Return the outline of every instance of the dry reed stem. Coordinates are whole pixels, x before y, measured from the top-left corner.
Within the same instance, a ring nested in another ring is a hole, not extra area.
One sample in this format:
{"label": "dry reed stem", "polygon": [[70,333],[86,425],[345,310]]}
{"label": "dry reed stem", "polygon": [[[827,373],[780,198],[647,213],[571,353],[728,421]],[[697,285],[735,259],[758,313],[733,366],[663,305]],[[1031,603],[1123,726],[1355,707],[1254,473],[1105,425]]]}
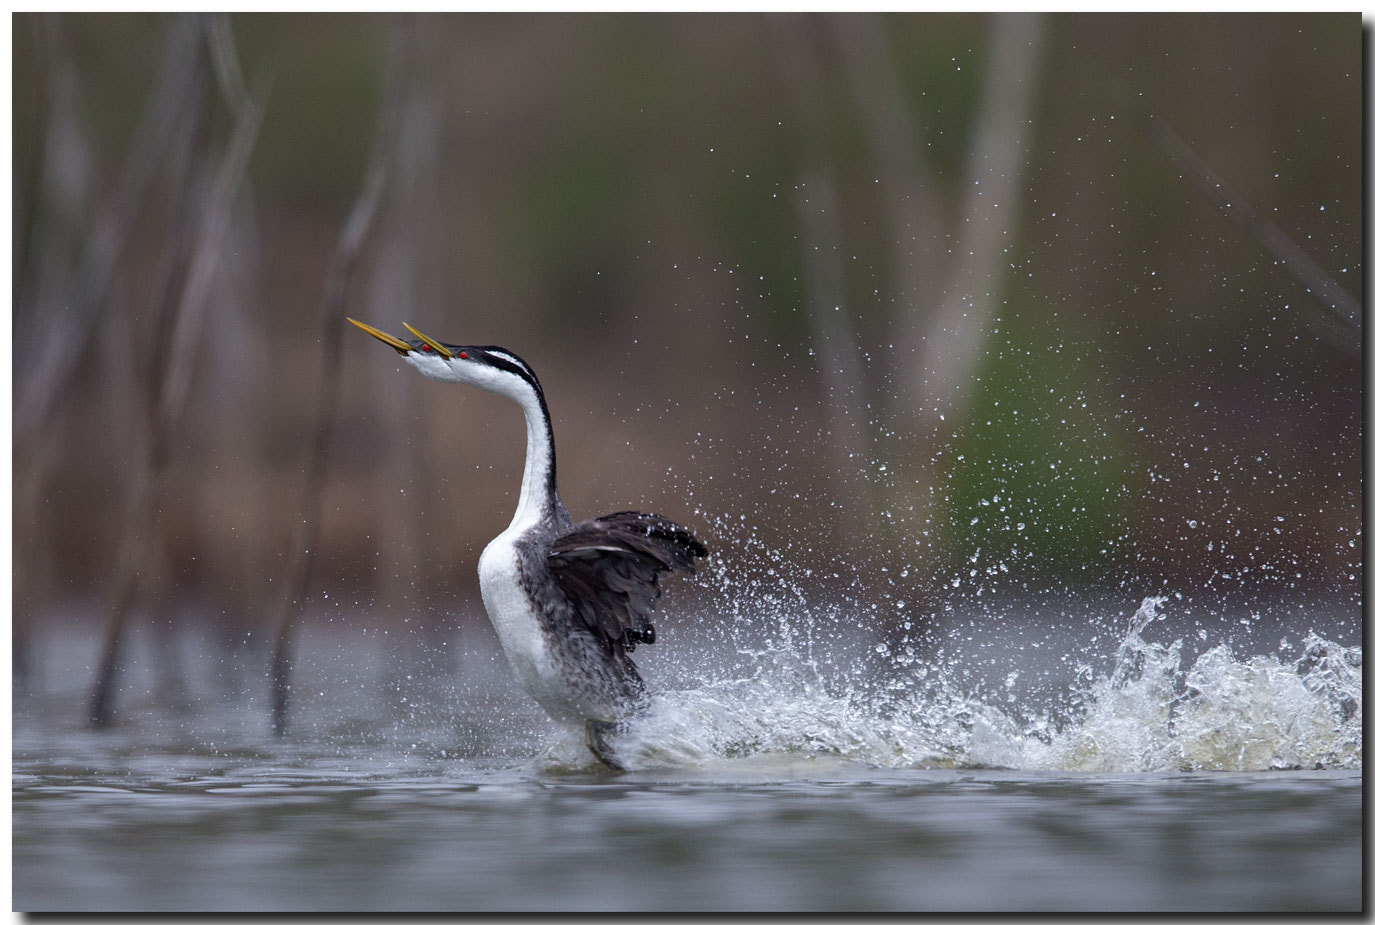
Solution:
{"label": "dry reed stem", "polygon": [[[169,457],[169,441],[186,403],[214,275],[218,267],[235,199],[239,195],[258,134],[267,91],[265,87],[237,113],[231,139],[195,222],[190,219],[198,158],[194,145],[186,167],[181,225],[194,225],[193,235],[176,234],[169,269],[167,293],[157,326],[154,351],[146,371],[145,454],[132,480],[129,525],[122,548],[112,605],[90,702],[90,723],[102,727],[112,722],[114,685],[125,626],[142,584],[154,568],[157,511]],[[204,129],[204,59],[198,58],[186,76],[192,94],[201,99],[203,108],[192,111],[182,130],[194,138]]]}
{"label": "dry reed stem", "polygon": [[804,286],[807,294],[806,314],[815,351],[815,360],[824,390],[823,406],[827,416],[828,448],[837,481],[830,493],[840,506],[837,516],[827,518],[836,526],[840,542],[852,546],[861,523],[868,518],[867,499],[860,480],[849,477],[865,459],[869,441],[867,397],[858,337],[848,306],[842,250],[843,244],[834,166],[825,142],[826,131],[816,117],[822,106],[820,67],[810,30],[816,19],[794,14],[772,14],[769,21],[774,40],[774,58],[795,118],[802,127],[801,179],[790,200],[802,228]]}
{"label": "dry reed stem", "polygon": [[1286,234],[1210,170],[1164,119],[1144,109],[1142,114],[1152,141],[1219,212],[1239,226],[1258,244],[1284,266],[1317,302],[1323,311],[1323,322],[1317,326],[1327,339],[1351,353],[1358,353],[1361,345],[1361,305]]}
{"label": "dry reed stem", "polygon": [[362,187],[344,226],[326,275],[320,315],[322,352],[312,417],[315,424],[304,478],[301,507],[294,526],[287,578],[283,584],[275,622],[275,639],[271,665],[272,719],[274,734],[285,734],[290,691],[291,649],[293,630],[303,612],[318,540],[326,462],[326,453],[336,416],[346,306],[352,278],[366,238],[372,228],[398,141],[396,127],[407,54],[406,27],[400,23],[393,26],[383,101]]}

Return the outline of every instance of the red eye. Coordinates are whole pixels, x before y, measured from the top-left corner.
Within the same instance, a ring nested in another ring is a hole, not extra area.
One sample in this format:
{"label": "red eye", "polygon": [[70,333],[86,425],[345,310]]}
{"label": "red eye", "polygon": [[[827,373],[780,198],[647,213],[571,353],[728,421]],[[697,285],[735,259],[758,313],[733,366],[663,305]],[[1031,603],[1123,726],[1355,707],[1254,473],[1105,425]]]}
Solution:
{"label": "red eye", "polygon": [[432,348],[427,344],[422,344],[421,349],[424,352],[430,352]]}
{"label": "red eye", "polygon": [[466,351],[461,351],[458,355],[460,359],[467,359],[467,355]]}

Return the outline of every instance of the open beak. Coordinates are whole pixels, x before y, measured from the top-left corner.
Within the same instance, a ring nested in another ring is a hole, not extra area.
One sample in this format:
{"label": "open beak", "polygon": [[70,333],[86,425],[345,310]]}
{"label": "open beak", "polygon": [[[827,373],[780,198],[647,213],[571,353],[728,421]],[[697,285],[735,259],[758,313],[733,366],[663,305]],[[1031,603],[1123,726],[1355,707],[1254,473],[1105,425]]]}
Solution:
{"label": "open beak", "polygon": [[423,334],[407,323],[403,322],[404,326],[419,339],[430,347],[440,355],[447,359],[453,359],[455,354],[442,344]]}
{"label": "open beak", "polygon": [[348,317],[347,320],[356,326],[394,349],[403,356],[408,355],[414,348],[405,342],[376,328]]}

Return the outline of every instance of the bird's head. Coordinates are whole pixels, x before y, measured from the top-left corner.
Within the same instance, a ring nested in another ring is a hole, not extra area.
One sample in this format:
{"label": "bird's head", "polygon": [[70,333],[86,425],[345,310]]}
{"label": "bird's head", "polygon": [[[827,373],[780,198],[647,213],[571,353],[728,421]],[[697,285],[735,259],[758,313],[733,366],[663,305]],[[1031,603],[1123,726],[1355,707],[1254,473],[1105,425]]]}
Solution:
{"label": "bird's head", "polygon": [[396,337],[349,317],[351,323],[394,349],[412,366],[427,377],[438,381],[473,385],[523,402],[533,392],[542,403],[542,391],[531,367],[519,357],[504,348],[493,346],[464,346],[440,342],[421,333],[409,324],[404,325],[415,337],[408,340]]}

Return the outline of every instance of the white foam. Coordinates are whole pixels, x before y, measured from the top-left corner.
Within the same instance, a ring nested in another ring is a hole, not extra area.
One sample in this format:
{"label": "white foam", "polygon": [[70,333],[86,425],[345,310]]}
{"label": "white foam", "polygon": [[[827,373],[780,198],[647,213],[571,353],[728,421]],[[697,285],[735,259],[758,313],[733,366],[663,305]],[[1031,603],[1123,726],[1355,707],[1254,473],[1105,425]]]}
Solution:
{"label": "white foam", "polygon": [[[1182,664],[1182,640],[1147,642],[1142,633],[1165,618],[1164,598],[1143,601],[1117,646],[1111,672],[1088,682],[1069,699],[1017,718],[960,688],[958,666],[904,658],[896,680],[865,684],[852,674],[828,671],[801,653],[801,641],[749,654],[749,671],[659,694],[647,714],[613,742],[619,756],[633,769],[708,767],[738,761],[800,763],[834,761],[884,768],[995,766],[1029,770],[1123,772],[1361,767],[1361,651],[1309,634],[1299,654],[1288,661],[1273,653],[1240,659],[1223,643],[1202,652],[1187,669]],[[571,740],[551,746],[535,764],[545,767],[586,765],[586,751]]]}

